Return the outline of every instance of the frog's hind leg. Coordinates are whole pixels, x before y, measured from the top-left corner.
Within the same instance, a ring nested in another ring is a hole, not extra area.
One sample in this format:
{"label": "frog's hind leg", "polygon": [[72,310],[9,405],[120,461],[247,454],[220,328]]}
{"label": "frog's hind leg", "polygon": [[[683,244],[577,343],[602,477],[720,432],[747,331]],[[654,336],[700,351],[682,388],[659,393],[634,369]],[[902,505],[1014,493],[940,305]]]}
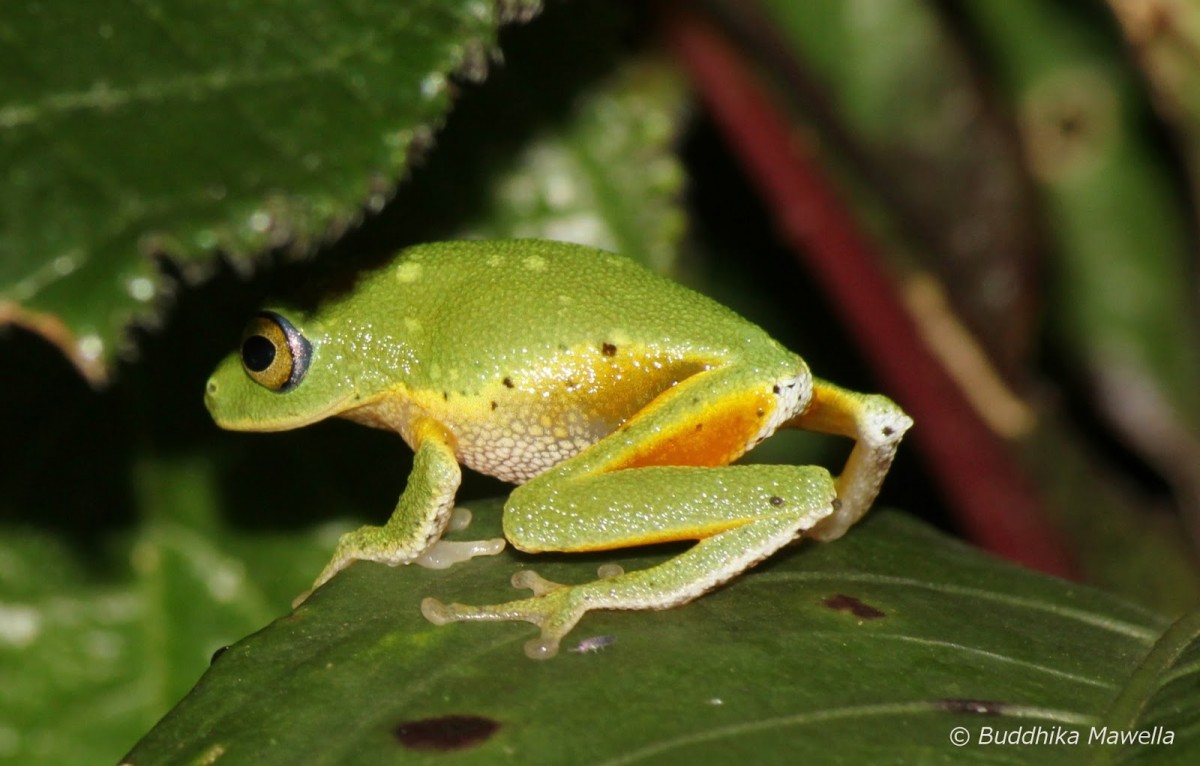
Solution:
{"label": "frog's hind leg", "polygon": [[[557,653],[559,642],[589,610],[597,609],[664,609],[690,601],[764,559],[830,514],[835,491],[829,474],[821,467],[755,465],[718,468],[650,467],[617,471],[575,480],[565,487],[529,484],[517,489],[506,512],[506,533],[519,548],[570,551],[613,549],[656,542],[700,539],[696,545],[668,561],[646,569],[612,575],[580,585],[557,585],[527,570],[515,574],[513,586],[533,588],[534,597],[495,605],[471,606],[424,599],[421,612],[433,623],[479,620],[524,620],[538,625],[542,634],[526,644],[527,656],[547,659]],[[579,505],[604,497],[599,514],[579,513]]]}
{"label": "frog's hind leg", "polygon": [[876,497],[904,434],[912,424],[912,420],[894,403],[885,396],[855,393],[820,380],[814,380],[811,401],[805,411],[783,424],[787,427],[824,432],[853,438],[856,443],[837,481],[837,498],[834,513],[809,532],[807,536],[826,541],[837,539],[866,513]]}
{"label": "frog's hind leg", "polygon": [[533,598],[489,606],[446,605],[428,598],[421,606],[426,617],[437,624],[467,620],[526,620],[541,627],[541,637],[525,647],[530,657],[552,657],[561,638],[591,609],[661,609],[689,601],[776,551],[833,512],[834,481],[824,468],[768,465],[728,466],[751,446],[794,414],[808,399],[811,379],[801,360],[782,360],[776,367],[736,365],[705,370],[664,391],[614,433],[513,491],[504,511],[505,536],[520,550],[569,552],[609,550],[670,541],[700,541],[683,554],[647,570],[620,574],[580,585],[558,586],[528,572],[519,574],[514,584],[535,589]]}

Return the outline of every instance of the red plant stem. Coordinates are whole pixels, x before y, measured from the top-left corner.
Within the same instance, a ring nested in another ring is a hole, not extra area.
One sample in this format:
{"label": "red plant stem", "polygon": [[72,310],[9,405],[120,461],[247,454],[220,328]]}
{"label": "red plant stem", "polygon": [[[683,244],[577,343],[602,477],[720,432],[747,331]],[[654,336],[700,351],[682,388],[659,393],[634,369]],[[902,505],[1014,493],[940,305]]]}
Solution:
{"label": "red plant stem", "polygon": [[1077,572],[1056,531],[1046,520],[1033,485],[1004,442],[990,430],[922,340],[873,247],[828,182],[808,146],[789,125],[734,48],[712,24],[678,4],[669,4],[664,14],[664,29],[668,42],[689,73],[717,124],[769,207],[786,241],[801,255],[824,290],[833,297],[842,320],[889,391],[916,420],[911,436],[927,459],[965,534],[985,549],[1028,567],[1060,576],[1074,576]]}

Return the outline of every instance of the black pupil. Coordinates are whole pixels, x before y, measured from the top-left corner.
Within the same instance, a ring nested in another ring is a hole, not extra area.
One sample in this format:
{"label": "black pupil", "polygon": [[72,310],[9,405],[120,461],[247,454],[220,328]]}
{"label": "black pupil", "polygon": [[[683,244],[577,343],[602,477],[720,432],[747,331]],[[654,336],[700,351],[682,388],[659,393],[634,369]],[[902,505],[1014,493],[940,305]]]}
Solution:
{"label": "black pupil", "polygon": [[246,368],[254,372],[261,372],[269,367],[275,359],[276,352],[275,345],[268,339],[260,335],[254,335],[244,341],[242,349],[242,360]]}

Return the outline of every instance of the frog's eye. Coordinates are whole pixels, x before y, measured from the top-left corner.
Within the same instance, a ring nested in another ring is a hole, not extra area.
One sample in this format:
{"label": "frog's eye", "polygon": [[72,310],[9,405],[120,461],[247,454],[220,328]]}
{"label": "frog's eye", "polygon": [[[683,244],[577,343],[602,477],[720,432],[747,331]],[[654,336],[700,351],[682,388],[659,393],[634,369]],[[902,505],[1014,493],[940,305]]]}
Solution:
{"label": "frog's eye", "polygon": [[285,392],[299,383],[307,371],[311,354],[311,345],[287,319],[273,312],[264,311],[251,320],[244,331],[241,352],[241,360],[246,373],[256,382],[273,391]]}

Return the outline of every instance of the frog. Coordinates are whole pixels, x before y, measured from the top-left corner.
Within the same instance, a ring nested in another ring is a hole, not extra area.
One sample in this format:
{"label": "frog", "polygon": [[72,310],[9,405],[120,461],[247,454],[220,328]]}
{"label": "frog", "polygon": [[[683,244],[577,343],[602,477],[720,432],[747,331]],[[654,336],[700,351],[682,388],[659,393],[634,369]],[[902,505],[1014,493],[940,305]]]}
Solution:
{"label": "frog", "polygon": [[[690,602],[800,539],[831,541],[840,537],[871,508],[911,420],[899,406],[881,394],[861,394],[814,377],[800,356],[727,307],[623,256],[584,245],[542,240],[439,242],[408,247],[314,309],[268,308],[250,318],[238,349],[220,362],[206,384],[205,403],[217,426],[234,431],[290,430],[335,417],[398,433],[414,452],[412,471],[388,521],[344,533],[309,594],[356,561],[443,567],[498,553],[508,544],[525,553],[612,551],[673,541],[691,545],[661,563],[629,573],[607,564],[593,581],[561,585],[521,568],[511,582],[532,595],[497,604],[471,605],[424,598],[419,607],[434,625],[471,621],[526,621],[540,630],[524,647],[531,659],[551,658],[568,632],[591,610],[664,610]],[[818,431],[854,440],[848,459],[835,477],[825,467],[737,463],[742,456],[780,428]],[[516,485],[502,508],[502,538],[447,541],[445,531],[464,522],[454,511],[463,466]]]}

